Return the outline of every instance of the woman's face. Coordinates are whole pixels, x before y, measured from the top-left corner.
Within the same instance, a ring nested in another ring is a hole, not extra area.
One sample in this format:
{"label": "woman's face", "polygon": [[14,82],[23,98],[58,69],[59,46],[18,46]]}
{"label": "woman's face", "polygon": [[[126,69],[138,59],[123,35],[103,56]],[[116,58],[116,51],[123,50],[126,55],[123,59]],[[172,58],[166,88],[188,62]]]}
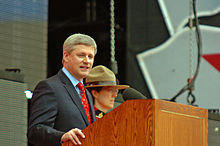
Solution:
{"label": "woman's face", "polygon": [[109,110],[113,108],[115,99],[117,96],[118,90],[113,86],[104,86],[99,92],[95,90],[92,90],[92,94],[94,98],[94,106],[98,109],[106,113]]}

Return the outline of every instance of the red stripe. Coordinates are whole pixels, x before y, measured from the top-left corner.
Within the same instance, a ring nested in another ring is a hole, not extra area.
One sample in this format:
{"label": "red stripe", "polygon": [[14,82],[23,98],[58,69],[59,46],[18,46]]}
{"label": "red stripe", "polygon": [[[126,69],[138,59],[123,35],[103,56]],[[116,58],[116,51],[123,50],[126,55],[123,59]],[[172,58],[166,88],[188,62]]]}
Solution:
{"label": "red stripe", "polygon": [[206,54],[201,56],[208,62],[217,70],[220,72],[220,54]]}

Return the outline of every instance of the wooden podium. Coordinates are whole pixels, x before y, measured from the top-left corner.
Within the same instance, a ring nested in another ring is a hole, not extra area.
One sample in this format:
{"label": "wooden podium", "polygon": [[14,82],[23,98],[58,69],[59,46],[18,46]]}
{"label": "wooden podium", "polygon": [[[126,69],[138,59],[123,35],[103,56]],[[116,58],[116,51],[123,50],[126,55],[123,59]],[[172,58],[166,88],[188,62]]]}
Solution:
{"label": "wooden podium", "polygon": [[[86,137],[85,139],[80,139],[83,146],[149,146],[208,146],[208,111],[209,110],[192,106],[180,104],[162,100],[150,99],[145,99],[141,100],[129,100],[125,102],[107,114],[102,118],[98,120],[83,130]],[[61,145],[64,146],[73,146],[72,142],[67,142]]]}

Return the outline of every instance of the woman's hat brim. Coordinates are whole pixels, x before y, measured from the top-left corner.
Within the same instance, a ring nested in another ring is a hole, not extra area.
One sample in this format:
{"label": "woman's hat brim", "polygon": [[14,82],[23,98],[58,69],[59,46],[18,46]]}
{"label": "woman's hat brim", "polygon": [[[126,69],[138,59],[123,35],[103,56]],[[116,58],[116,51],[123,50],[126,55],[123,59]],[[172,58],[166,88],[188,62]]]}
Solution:
{"label": "woman's hat brim", "polygon": [[109,87],[107,86],[115,87],[117,89],[122,89],[129,88],[129,86],[127,85],[92,85],[88,86],[84,86],[87,88],[98,87]]}

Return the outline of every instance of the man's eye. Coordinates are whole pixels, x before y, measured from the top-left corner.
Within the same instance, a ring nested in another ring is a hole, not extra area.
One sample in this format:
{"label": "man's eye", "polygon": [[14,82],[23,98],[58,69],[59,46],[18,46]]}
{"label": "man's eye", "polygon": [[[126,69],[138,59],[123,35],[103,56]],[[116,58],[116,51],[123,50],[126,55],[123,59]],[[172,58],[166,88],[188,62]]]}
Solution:
{"label": "man's eye", "polygon": [[83,57],[84,55],[85,54],[80,54],[77,56]]}
{"label": "man's eye", "polygon": [[87,56],[91,59],[93,59],[93,56]]}

